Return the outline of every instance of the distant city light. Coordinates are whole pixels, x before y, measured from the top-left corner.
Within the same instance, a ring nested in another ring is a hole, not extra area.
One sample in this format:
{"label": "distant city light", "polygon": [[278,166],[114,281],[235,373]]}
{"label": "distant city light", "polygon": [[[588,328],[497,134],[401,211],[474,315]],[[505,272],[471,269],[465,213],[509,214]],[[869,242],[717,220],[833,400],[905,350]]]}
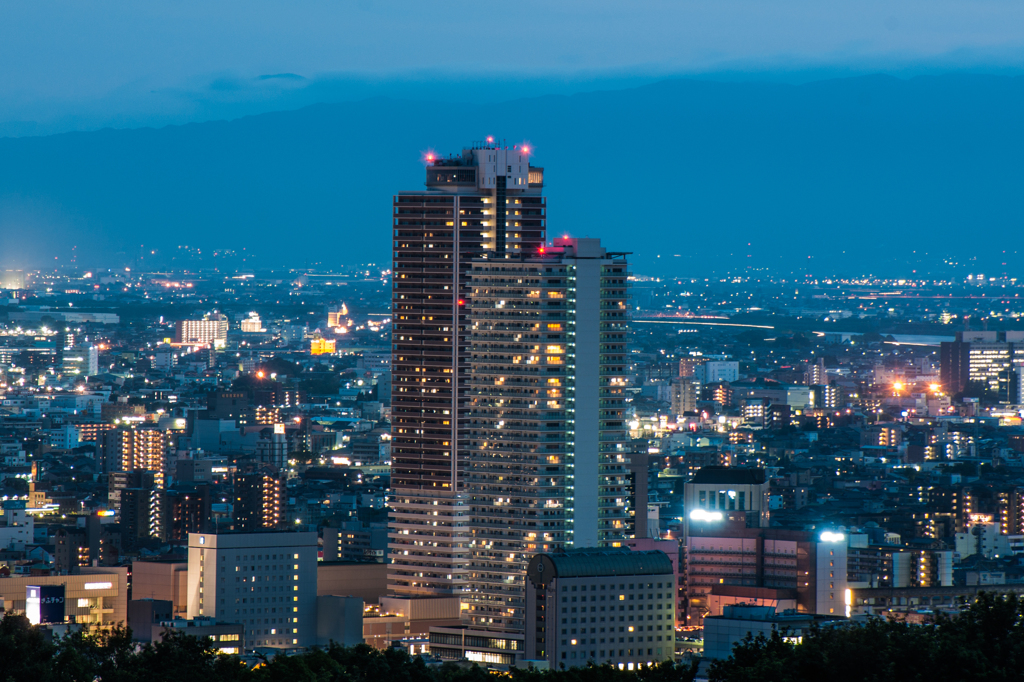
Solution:
{"label": "distant city light", "polygon": [[825,531],[820,534],[819,539],[822,542],[841,542],[845,540],[845,535],[844,533],[829,531]]}
{"label": "distant city light", "polygon": [[725,518],[721,511],[710,511],[703,509],[696,509],[690,512],[689,517],[691,520],[698,521],[721,521]]}

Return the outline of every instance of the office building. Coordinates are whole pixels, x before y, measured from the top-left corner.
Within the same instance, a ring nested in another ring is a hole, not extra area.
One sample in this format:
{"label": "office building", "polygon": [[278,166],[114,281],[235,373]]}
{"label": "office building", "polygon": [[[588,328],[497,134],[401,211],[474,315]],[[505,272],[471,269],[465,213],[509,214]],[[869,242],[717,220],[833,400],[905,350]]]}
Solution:
{"label": "office building", "polygon": [[189,345],[210,345],[217,348],[222,348],[226,343],[229,321],[226,315],[216,313],[206,314],[201,320],[181,320],[176,323],[175,343]]}
{"label": "office building", "polygon": [[968,383],[976,382],[987,390],[1000,394],[1000,401],[1014,403],[1019,395],[1011,390],[1020,386],[1014,379],[1014,369],[1024,364],[1024,331],[957,331],[956,341],[940,343],[940,379],[946,393],[955,394],[967,388]]}
{"label": "office building", "polygon": [[98,353],[98,349],[95,345],[89,344],[82,344],[63,351],[62,362],[64,371],[83,376],[95,376],[99,374]]}
{"label": "office building", "polygon": [[801,613],[846,615],[847,563],[847,545],[845,534],[831,531],[811,532],[747,526],[748,515],[743,512],[709,512],[707,522],[691,523],[686,545],[687,624],[698,627],[707,615],[720,615],[724,606],[739,603],[776,606],[780,609],[794,609]]}
{"label": "office building", "polygon": [[545,242],[545,201],[542,195],[543,169],[529,165],[529,149],[482,142],[454,157],[427,156],[426,189],[396,194],[393,205],[392,396],[392,512],[390,538],[390,582],[396,595],[458,595],[468,567],[468,507],[462,485],[466,463],[465,440],[469,370],[468,322],[466,304],[470,294],[469,271],[473,260],[489,254],[499,259],[513,254],[538,252]]}
{"label": "office building", "polygon": [[[163,618],[149,624],[148,641],[155,642],[161,642],[168,634],[177,632],[200,639],[207,639],[217,654],[231,655],[242,654],[246,650],[245,627],[239,623],[203,618],[188,619],[180,618]],[[133,633],[137,631],[133,628]]]}
{"label": "office building", "polygon": [[473,626],[521,634],[525,627],[525,571],[532,554],[557,551],[565,548],[618,546],[633,534],[624,400],[627,326],[627,264],[622,254],[607,253],[596,239],[564,239],[542,254],[522,255],[516,258],[479,260],[472,265],[470,302],[471,342],[470,414],[467,423],[470,467],[465,478],[471,518],[471,555],[467,589],[468,619]]}
{"label": "office building", "polygon": [[27,586],[54,587],[63,588],[63,622],[86,625],[110,627],[127,621],[128,567],[82,567],[75,569],[72,575],[13,575],[0,578],[0,595],[6,612],[26,613]]}
{"label": "office building", "polygon": [[282,498],[284,494],[284,483],[277,474],[265,470],[252,473],[236,474],[234,480],[234,531],[253,532],[276,529],[282,521]]}
{"label": "office building", "polygon": [[286,648],[311,646],[316,643],[317,553],[317,534],[312,532],[282,532],[190,534],[188,540],[188,616],[190,620],[202,617],[245,625],[246,647]]}
{"label": "office building", "polygon": [[800,638],[805,633],[816,627],[845,620],[845,616],[809,614],[780,609],[773,606],[743,605],[731,605],[724,607],[722,615],[708,616],[704,621],[704,658],[711,660],[723,660],[728,659],[736,645],[749,635],[756,637],[762,635],[770,639],[773,631],[784,632],[787,638]]}
{"label": "office building", "polygon": [[721,466],[705,466],[697,471],[691,480],[684,484],[684,537],[688,536],[692,527],[722,520],[726,512],[741,512],[745,515],[745,527],[766,528],[769,524],[769,485],[763,469]]}
{"label": "office building", "polygon": [[739,365],[738,361],[716,361],[708,360],[695,366],[693,372],[693,377],[703,384],[726,382],[732,383],[738,381],[739,377]]}
{"label": "office building", "polygon": [[338,528],[323,527],[323,561],[348,561],[384,563],[388,537],[387,525],[355,520],[342,522]]}
{"label": "office building", "polygon": [[131,567],[133,600],[147,600],[169,603],[171,617],[185,617],[187,613],[188,575],[188,561],[153,559],[140,561],[133,561]]}
{"label": "office building", "polygon": [[526,616],[525,658],[529,660],[548,660],[550,667],[566,667],[608,664],[628,670],[674,658],[674,579],[672,562],[662,551],[631,551],[627,549],[579,549],[557,554],[540,553],[529,562]]}

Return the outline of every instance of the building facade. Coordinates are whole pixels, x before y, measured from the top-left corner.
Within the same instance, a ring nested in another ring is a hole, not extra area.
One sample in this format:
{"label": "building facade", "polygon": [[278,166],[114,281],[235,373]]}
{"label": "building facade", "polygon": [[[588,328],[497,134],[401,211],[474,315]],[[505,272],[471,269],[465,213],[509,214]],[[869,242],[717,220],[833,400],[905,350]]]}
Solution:
{"label": "building facade", "polygon": [[976,383],[988,390],[999,394],[1001,402],[1014,403],[1020,394],[1015,369],[1024,365],[1024,331],[957,331],[956,341],[940,343],[940,378],[946,393],[955,394],[967,388],[968,383]]}
{"label": "building facade", "polygon": [[201,320],[180,320],[176,324],[175,342],[181,344],[198,344],[209,345],[219,348],[225,346],[229,325],[228,317],[218,313],[206,314]]}
{"label": "building facade", "polygon": [[234,530],[248,533],[277,529],[282,519],[282,497],[284,493],[284,483],[277,475],[264,471],[251,473],[236,474],[234,478]]}
{"label": "building facade", "polygon": [[608,254],[596,239],[560,239],[544,254],[475,261],[471,275],[469,416],[466,421],[469,469],[464,477],[470,515],[470,570],[465,598],[472,626],[521,634],[525,628],[525,573],[532,554],[574,547],[618,546],[632,535],[633,515],[629,491],[628,454],[624,412],[627,320],[627,264],[622,254]]}
{"label": "building facade", "polygon": [[316,532],[280,532],[190,534],[188,540],[188,619],[205,618],[245,625],[245,645],[252,647],[287,648],[311,646],[316,643],[317,554],[318,544]]}
{"label": "building facade", "polygon": [[545,201],[542,195],[543,169],[530,166],[528,148],[509,148],[488,142],[464,150],[460,156],[443,158],[427,155],[426,189],[396,194],[393,202],[392,387],[392,511],[390,534],[390,584],[395,595],[441,596],[459,594],[468,568],[468,507],[463,489],[469,360],[467,302],[470,293],[469,272],[473,260],[489,254],[496,258],[539,251],[545,240]]}
{"label": "building facade", "polygon": [[631,552],[627,549],[580,549],[557,554],[540,553],[529,562],[525,650],[527,660],[547,660],[551,667],[609,663],[623,670],[674,659],[674,582],[672,562],[662,551]]}

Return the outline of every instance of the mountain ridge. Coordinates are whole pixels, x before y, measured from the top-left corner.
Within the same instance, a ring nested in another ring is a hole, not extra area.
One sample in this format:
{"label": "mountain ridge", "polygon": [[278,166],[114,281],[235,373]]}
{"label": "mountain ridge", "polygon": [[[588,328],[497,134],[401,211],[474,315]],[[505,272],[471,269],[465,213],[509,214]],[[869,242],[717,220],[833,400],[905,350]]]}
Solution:
{"label": "mountain ridge", "polygon": [[[0,265],[7,267],[65,262],[75,245],[80,263],[122,265],[149,251],[152,263],[185,244],[210,248],[246,248],[262,266],[388,262],[390,198],[395,191],[422,187],[422,152],[457,153],[463,145],[491,134],[512,144],[529,140],[546,172],[550,233],[601,236],[610,248],[634,251],[639,268],[665,275],[771,270],[858,273],[935,268],[945,257],[986,268],[1021,269],[1019,240],[1024,173],[1017,161],[1024,151],[1024,77],[951,74],[903,79],[882,75],[832,79],[799,84],[673,79],[626,89],[525,97],[494,104],[475,105],[377,96],[355,102],[325,103],[220,121],[0,139]],[[1013,247],[1005,258],[991,244],[1005,242]],[[968,240],[983,229],[988,240]]]}

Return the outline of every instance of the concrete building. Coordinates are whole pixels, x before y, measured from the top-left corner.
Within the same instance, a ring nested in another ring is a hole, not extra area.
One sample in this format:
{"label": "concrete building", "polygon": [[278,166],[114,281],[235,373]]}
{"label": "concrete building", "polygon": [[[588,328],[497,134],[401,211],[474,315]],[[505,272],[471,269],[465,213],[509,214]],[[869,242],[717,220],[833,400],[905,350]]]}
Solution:
{"label": "concrete building", "polygon": [[725,607],[723,613],[717,616],[708,616],[704,621],[704,659],[723,660],[728,658],[736,645],[748,635],[770,637],[773,631],[785,632],[787,637],[797,638],[814,626],[823,626],[828,624],[845,622],[846,618],[841,616],[800,613],[790,610],[779,610],[772,606],[732,605]]}
{"label": "concrete building", "polygon": [[[363,623],[363,636],[365,643],[378,650],[388,649],[395,641],[408,640],[429,640],[429,633],[436,628],[459,628],[461,621],[459,597],[384,597],[380,599],[379,607],[371,607],[364,612]],[[454,659],[460,660],[464,657],[452,654]]]}
{"label": "concrete building", "polygon": [[396,194],[393,206],[392,391],[392,511],[390,541],[392,591],[401,595],[459,595],[469,565],[468,505],[462,485],[468,457],[465,442],[468,416],[469,340],[467,301],[470,297],[469,271],[473,260],[489,253],[496,258],[538,251],[545,243],[545,201],[542,195],[543,169],[531,166],[527,148],[507,148],[488,141],[464,150],[459,157],[427,157],[426,189]]}
{"label": "concrete building", "polygon": [[701,392],[701,382],[692,376],[674,380],[670,385],[670,398],[672,414],[679,416],[688,413],[695,413],[697,410],[697,403],[700,398]]}
{"label": "concrete building", "polygon": [[905,549],[892,554],[892,568],[893,572],[892,585],[897,588],[914,587],[953,587],[953,551],[938,549]]}
{"label": "concrete building", "polygon": [[356,561],[384,563],[387,551],[388,531],[386,525],[353,520],[342,522],[338,528],[324,527],[323,532],[323,561],[339,561],[352,562]]}
{"label": "concrete building", "polygon": [[3,521],[0,525],[0,549],[24,550],[26,545],[34,543],[34,518],[26,512],[27,503],[23,500],[8,500],[3,503]]}
{"label": "concrete building", "polygon": [[239,623],[219,621],[209,618],[181,619],[167,619],[151,624],[150,641],[159,642],[170,632],[178,631],[197,638],[206,638],[210,640],[218,654],[243,654],[246,650],[245,627]]}
{"label": "concrete building", "polygon": [[326,646],[333,642],[340,645],[349,647],[364,643],[363,632],[363,601],[360,597],[333,595],[317,596],[317,621],[316,625],[317,645]]}
{"label": "concrete building", "polygon": [[691,526],[720,522],[728,512],[744,512],[746,527],[765,528],[769,526],[769,484],[763,469],[720,466],[705,466],[697,471],[691,480],[684,484],[684,537],[689,537]]}
{"label": "concrete building", "polygon": [[7,612],[25,614],[26,608],[26,587],[31,586],[64,586],[64,619],[68,623],[110,626],[127,621],[128,587],[128,567],[109,567],[105,568],[81,567],[73,575],[45,576],[31,576],[21,575],[0,577],[0,596]]}
{"label": "concrete building", "polygon": [[558,554],[537,554],[529,563],[525,657],[529,660],[547,660],[552,667],[563,665],[567,667],[609,663],[623,670],[674,658],[674,583],[672,562],[662,551],[632,552],[627,549],[580,549]]}
{"label": "concrete building", "polygon": [[543,254],[477,261],[472,265],[470,298],[471,346],[470,413],[466,424],[470,466],[464,477],[471,521],[470,570],[465,598],[470,625],[520,636],[525,630],[525,573],[532,554],[574,547],[618,546],[633,534],[625,411],[627,264],[622,254],[608,253],[596,239],[561,239]]}
{"label": "concrete building", "polygon": [[310,646],[316,643],[317,533],[281,531],[253,533],[190,534],[188,540],[188,618],[208,617],[217,620],[242,623],[245,627],[246,644],[250,647],[289,648]]}
{"label": "concrete building", "polygon": [[739,361],[714,361],[708,360],[695,366],[693,370],[693,375],[696,380],[703,384],[707,384],[725,382],[732,383],[738,381],[739,377]]}
{"label": "concrete building", "polygon": [[133,600],[147,600],[170,603],[171,607],[170,617],[183,617],[187,615],[188,575],[188,563],[183,561],[146,560],[132,562],[132,592]]}
{"label": "concrete building", "polygon": [[281,507],[284,490],[284,482],[275,474],[269,471],[262,471],[252,473],[236,474],[234,478],[234,530],[249,533],[265,530],[277,529],[282,519]]}
{"label": "concrete building", "polygon": [[1012,395],[1012,387],[1020,391],[1020,386],[1014,381],[1014,368],[1024,365],[1024,331],[957,331],[956,341],[940,343],[940,377],[945,393],[956,394],[965,389],[970,382],[978,382],[987,389],[1000,395],[1000,400],[1010,403],[1015,402],[1016,394]]}
{"label": "concrete building", "polygon": [[117,525],[103,522],[110,517],[101,517],[96,514],[74,517],[75,526],[65,526],[58,528],[53,535],[54,555],[54,569],[57,574],[66,574],[74,572],[76,568],[96,565],[109,566],[117,563],[121,547],[121,533]]}
{"label": "concrete building", "polygon": [[194,344],[211,345],[217,348],[222,348],[226,344],[229,322],[227,316],[217,313],[206,314],[201,320],[181,320],[176,323],[175,343],[190,345]]}
{"label": "concrete building", "polygon": [[779,529],[745,527],[744,514],[726,511],[727,517],[715,525],[710,523],[691,527],[686,546],[687,624],[697,627],[708,615],[720,615],[725,605],[742,603],[773,606],[780,609],[794,609],[801,613],[845,615],[847,582],[847,542],[844,534],[828,531],[817,533]]}
{"label": "concrete building", "polygon": [[323,561],[317,564],[317,592],[318,596],[331,595],[341,595],[358,597],[367,604],[376,604],[387,594],[387,568],[380,563]]}

